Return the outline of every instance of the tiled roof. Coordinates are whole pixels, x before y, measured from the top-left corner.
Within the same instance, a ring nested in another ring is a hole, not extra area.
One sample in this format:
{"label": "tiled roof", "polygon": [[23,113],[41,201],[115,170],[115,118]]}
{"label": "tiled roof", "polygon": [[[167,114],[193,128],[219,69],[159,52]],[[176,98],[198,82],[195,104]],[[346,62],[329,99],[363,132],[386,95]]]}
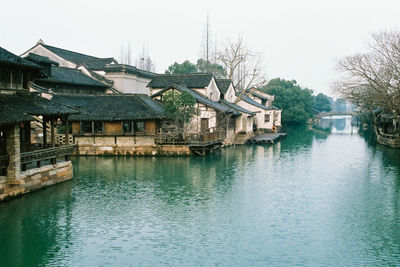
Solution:
{"label": "tiled roof", "polygon": [[33,53],[29,53],[27,57],[24,58],[26,59],[33,62],[40,64],[41,63],[54,65],[58,66],[59,64],[59,63],[49,59],[48,57],[41,56]]}
{"label": "tiled roof", "polygon": [[227,106],[242,113],[245,113],[250,115],[253,116],[255,115],[255,113],[243,108],[239,106],[234,103],[229,102],[225,100],[222,99],[220,100],[221,104],[222,104]]}
{"label": "tiled roof", "polygon": [[58,103],[77,108],[79,108],[83,107],[89,103],[95,96],[89,95],[68,95],[58,94],[54,94],[52,100]]}
{"label": "tiled roof", "polygon": [[37,96],[33,94],[0,94],[0,125],[17,123],[17,122],[33,120],[30,115],[38,115],[51,116],[64,115],[76,113],[80,112],[76,109],[65,106],[48,99]]}
{"label": "tiled roof", "polygon": [[232,82],[230,79],[216,79],[216,82],[219,89],[221,93],[226,94],[227,90],[228,92],[229,87]]}
{"label": "tiled roof", "polygon": [[14,65],[17,66],[39,70],[41,70],[41,66],[38,65],[32,62],[18,56],[12,53],[1,47],[0,48],[0,64]]}
{"label": "tiled roof", "polygon": [[208,86],[213,78],[213,74],[205,73],[195,73],[191,74],[176,74],[172,75],[160,74],[153,78],[147,86],[154,88],[164,88],[168,86],[172,83],[179,84],[185,86],[189,88],[204,88]]}
{"label": "tiled roof", "polygon": [[[5,106],[1,106],[0,109],[1,110],[0,117],[0,126],[11,124],[15,124],[21,122],[29,121],[33,120],[33,117],[25,113],[21,113],[19,109],[13,107]],[[4,108],[7,108],[7,112],[4,111]],[[1,102],[1,96],[0,98],[0,104]]]}
{"label": "tiled roof", "polygon": [[85,69],[93,76],[91,77],[94,77],[96,79],[106,83],[110,85],[111,87],[114,83],[114,81],[109,79],[105,78],[106,77],[102,75],[95,72],[88,68]]}
{"label": "tiled roof", "polygon": [[111,73],[120,72],[132,74],[151,79],[156,77],[158,75],[155,73],[139,69],[133,66],[122,64],[108,64],[110,65],[105,66],[104,71],[107,73]]}
{"label": "tiled roof", "polygon": [[[69,116],[71,121],[111,121],[132,120],[155,119],[160,119],[165,117],[163,108],[159,102],[152,100],[149,96],[145,95],[134,94],[130,95],[126,94],[108,94],[110,95],[93,96],[91,100],[88,100],[87,104],[81,107],[81,114]],[[64,96],[64,102],[68,96]]]}
{"label": "tiled roof", "polygon": [[106,65],[111,64],[116,61],[115,60],[114,58],[99,58],[97,59],[86,59],[80,60],[78,59],[73,61],[76,63],[79,65],[79,64],[83,64],[92,70],[104,70],[106,66]]}
{"label": "tiled roof", "polygon": [[242,100],[252,105],[260,108],[266,110],[275,110],[278,108],[271,106],[266,106],[261,104],[256,101],[245,95],[241,95],[238,93],[235,95],[240,98]]}
{"label": "tiled roof", "polygon": [[255,92],[253,92],[252,95],[259,98],[263,100],[268,100],[268,98],[262,95]]}
{"label": "tiled roof", "polygon": [[254,96],[259,98],[263,100],[269,100],[268,97],[266,97],[256,92],[260,90],[254,89],[248,89],[247,88],[246,93],[250,93]]}
{"label": "tiled roof", "polygon": [[52,76],[47,79],[43,79],[37,80],[42,82],[59,83],[69,84],[84,85],[98,87],[106,88],[108,86],[86,75],[79,70],[63,67],[52,66],[51,69],[51,75]]}
{"label": "tiled roof", "polygon": [[162,90],[151,96],[153,98],[162,94],[170,89],[174,88],[181,92],[186,92],[192,95],[196,100],[197,101],[214,109],[221,112],[233,113],[235,115],[239,115],[241,114],[237,111],[231,108],[216,101],[211,100],[208,98],[200,94],[193,90],[181,85],[173,83],[166,87]]}
{"label": "tiled roof", "polygon": [[42,43],[43,46],[52,52],[63,58],[67,60],[75,63],[79,65],[80,64],[84,64],[89,68],[93,70],[101,70],[106,66],[104,65],[109,64],[117,61],[113,58],[100,58],[80,53],[60,48],[43,44]]}

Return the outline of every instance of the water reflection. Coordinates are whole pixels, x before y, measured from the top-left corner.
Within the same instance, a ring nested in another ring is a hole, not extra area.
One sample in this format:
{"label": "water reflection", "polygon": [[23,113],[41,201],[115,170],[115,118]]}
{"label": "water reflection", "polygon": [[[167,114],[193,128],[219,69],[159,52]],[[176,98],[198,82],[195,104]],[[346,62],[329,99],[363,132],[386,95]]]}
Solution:
{"label": "water reflection", "polygon": [[38,265],[204,265],[280,266],[307,265],[369,265],[378,266],[396,265],[400,260],[400,189],[400,164],[399,151],[375,145],[368,138],[367,133],[351,134],[347,118],[341,118],[327,124],[332,130],[332,134],[322,131],[313,131],[303,127],[287,128],[288,136],[279,143],[265,146],[240,146],[228,148],[207,157],[147,157],[143,158],[123,157],[82,157],[74,159],[74,180],[0,205],[0,259],[5,266]]}
{"label": "water reflection", "polygon": [[350,134],[357,133],[357,117],[345,116],[332,116],[328,117],[324,117],[320,119],[315,127],[317,129],[324,131],[328,133],[337,134]]}

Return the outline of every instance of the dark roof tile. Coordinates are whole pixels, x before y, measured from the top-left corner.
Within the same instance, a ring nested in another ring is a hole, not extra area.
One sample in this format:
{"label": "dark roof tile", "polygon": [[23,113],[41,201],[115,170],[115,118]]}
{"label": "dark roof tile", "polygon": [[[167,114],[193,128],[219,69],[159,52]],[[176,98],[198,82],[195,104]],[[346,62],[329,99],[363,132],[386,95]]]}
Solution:
{"label": "dark roof tile", "polygon": [[30,115],[38,115],[51,116],[64,115],[76,113],[80,112],[76,109],[65,106],[48,99],[40,97],[34,94],[0,94],[0,125],[17,123],[17,122],[33,120]]}
{"label": "dark roof tile", "polygon": [[233,82],[229,79],[216,79],[216,82],[219,89],[221,93],[226,94],[228,90],[230,85]]}
{"label": "dark roof tile", "polygon": [[93,70],[102,70],[105,66],[105,65],[109,64],[113,62],[117,63],[117,61],[113,58],[100,58],[80,53],[60,48],[48,45],[42,44],[43,46],[52,52],[63,58],[67,60],[75,63],[79,65],[79,64],[83,64],[92,69]]}
{"label": "dark roof tile", "polygon": [[41,82],[58,83],[71,84],[91,86],[105,88],[110,86],[108,86],[86,75],[82,72],[80,70],[63,67],[52,66],[51,69],[51,77],[47,79],[43,79],[37,80]]}
{"label": "dark roof tile", "polygon": [[[86,121],[90,120],[99,121],[111,121],[134,120],[156,119],[160,119],[165,117],[163,108],[162,108],[161,104],[146,95],[134,94],[130,95],[126,94],[108,94],[110,95],[93,96],[87,99],[87,103],[81,107],[81,114],[71,116],[69,120],[76,121]],[[64,96],[63,99],[64,103],[69,102],[65,99],[69,96]],[[76,98],[70,102],[77,101]]]}
{"label": "dark roof tile", "polygon": [[41,64],[42,63],[47,64],[54,65],[58,66],[59,64],[59,63],[49,59],[48,57],[41,56],[33,53],[29,53],[27,57],[24,58],[35,63]]}
{"label": "dark roof tile", "polygon": [[151,79],[156,77],[158,75],[155,73],[139,69],[133,66],[124,64],[109,64],[105,66],[104,71],[107,73],[120,73],[120,72],[137,75],[143,77]]}
{"label": "dark roof tile", "polygon": [[1,47],[0,48],[0,64],[14,65],[16,66],[34,69],[39,70],[41,70],[41,66],[38,65],[32,62],[18,56],[12,53]]}
{"label": "dark roof tile", "polygon": [[229,107],[242,113],[245,113],[249,115],[254,116],[255,114],[255,113],[248,110],[244,108],[239,106],[234,103],[229,102],[225,100],[220,100],[221,104],[225,105]]}
{"label": "dark roof tile", "polygon": [[277,108],[273,106],[267,106],[263,105],[252,99],[246,95],[241,95],[238,93],[235,95],[240,98],[242,100],[254,106],[261,108],[265,110],[276,110]]}
{"label": "dark roof tile", "polygon": [[174,88],[181,92],[186,92],[192,95],[196,100],[197,101],[214,109],[221,112],[234,113],[232,114],[238,115],[237,111],[220,103],[216,101],[211,100],[208,98],[200,94],[193,90],[188,88],[185,86],[179,84],[171,83],[170,85],[166,87],[162,90],[151,96],[153,98],[160,95],[172,88]]}
{"label": "dark roof tile", "polygon": [[193,74],[178,74],[170,75],[160,74],[153,78],[147,86],[154,88],[164,88],[172,83],[179,84],[185,86],[189,88],[204,88],[208,86],[213,78],[213,74],[205,73],[195,73]]}

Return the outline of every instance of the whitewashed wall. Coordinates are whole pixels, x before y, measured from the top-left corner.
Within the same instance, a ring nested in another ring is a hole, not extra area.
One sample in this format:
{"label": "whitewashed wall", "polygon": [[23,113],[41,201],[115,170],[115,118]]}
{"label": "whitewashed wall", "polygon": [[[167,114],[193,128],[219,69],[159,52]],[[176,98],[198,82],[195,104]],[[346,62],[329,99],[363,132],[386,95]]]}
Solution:
{"label": "whitewashed wall", "polygon": [[106,78],[114,81],[114,87],[119,91],[123,93],[136,94],[143,94],[150,95],[150,90],[147,86],[151,79],[144,78],[129,74],[123,73],[111,73],[105,75]]}

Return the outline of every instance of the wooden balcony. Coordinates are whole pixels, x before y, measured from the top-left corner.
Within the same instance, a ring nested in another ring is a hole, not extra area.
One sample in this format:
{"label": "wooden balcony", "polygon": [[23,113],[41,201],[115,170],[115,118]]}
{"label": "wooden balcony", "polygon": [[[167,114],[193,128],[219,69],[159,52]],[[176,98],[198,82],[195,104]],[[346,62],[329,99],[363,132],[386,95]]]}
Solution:
{"label": "wooden balcony", "polygon": [[66,145],[64,146],[54,147],[35,150],[27,152],[21,153],[20,158],[21,156],[21,170],[24,171],[26,170],[28,164],[35,162],[37,167],[41,167],[41,161],[50,160],[51,165],[56,163],[56,159],[60,157],[65,157],[65,160],[69,160],[70,156],[74,151],[77,147],[74,145]]}

